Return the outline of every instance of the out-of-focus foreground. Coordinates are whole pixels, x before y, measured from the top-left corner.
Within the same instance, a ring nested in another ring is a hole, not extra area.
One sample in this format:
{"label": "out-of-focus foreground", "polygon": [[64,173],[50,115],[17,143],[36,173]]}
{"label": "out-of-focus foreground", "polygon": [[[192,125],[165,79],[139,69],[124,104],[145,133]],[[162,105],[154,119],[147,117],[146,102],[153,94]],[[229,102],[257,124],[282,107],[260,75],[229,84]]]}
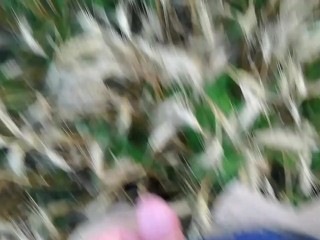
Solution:
{"label": "out-of-focus foreground", "polygon": [[184,222],[185,233],[191,238],[209,231],[215,218],[208,210],[226,184],[236,178],[267,199],[296,205],[318,195],[320,168],[319,142],[320,120],[320,11],[319,0],[78,0],[2,0],[0,6],[0,234],[14,236],[20,239],[65,239],[79,223],[105,213],[117,203],[134,203],[139,193],[150,191],[177,205]]}

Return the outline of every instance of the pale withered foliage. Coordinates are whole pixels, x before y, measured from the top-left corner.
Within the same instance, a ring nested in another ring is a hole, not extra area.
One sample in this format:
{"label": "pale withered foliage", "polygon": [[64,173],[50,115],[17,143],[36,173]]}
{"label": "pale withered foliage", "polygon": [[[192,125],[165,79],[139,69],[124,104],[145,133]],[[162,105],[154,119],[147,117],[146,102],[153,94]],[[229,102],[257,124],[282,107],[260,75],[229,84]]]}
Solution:
{"label": "pale withered foliage", "polygon": [[[103,216],[117,201],[134,203],[138,195],[146,191],[155,192],[167,199],[184,198],[190,200],[191,211],[186,205],[188,216],[192,215],[192,228],[184,227],[190,236],[206,232],[212,224],[209,206],[222,187],[235,177],[251,188],[243,190],[246,195],[252,194],[259,199],[268,198],[275,202],[287,199],[297,201],[314,196],[318,190],[319,149],[318,98],[320,94],[319,55],[320,51],[319,0],[228,1],[222,0],[151,0],[87,1],[29,1],[5,0],[0,5],[0,198],[10,190],[10,204],[0,211],[0,216],[17,239],[67,239],[71,231],[84,220],[79,216],[81,212],[93,221],[96,215]],[[48,210],[51,205],[65,206],[58,211]],[[218,221],[228,222],[218,212]],[[61,217],[66,227],[58,226]],[[274,212],[280,207],[269,206]],[[297,188],[292,186],[295,181],[299,183]],[[274,172],[281,172],[277,179]]]}
{"label": "pale withered foliage", "polygon": [[32,30],[27,21],[24,17],[22,18],[17,18],[17,20],[22,38],[26,45],[29,47],[31,51],[40,56],[45,57],[46,57],[46,55],[44,51],[40,45],[34,38],[32,35]]}
{"label": "pale withered foliage", "polygon": [[188,108],[187,104],[184,104],[183,100],[180,95],[170,98],[165,101],[160,103],[153,117],[153,126],[154,130],[151,132],[149,140],[150,145],[154,152],[161,151],[166,144],[177,132],[177,131],[183,127],[189,127],[197,131],[201,132],[201,127],[192,112],[190,108]]}
{"label": "pale withered foliage", "polygon": [[222,161],[224,154],[224,150],[222,146],[221,141],[216,137],[212,137],[214,138],[209,139],[205,147],[205,150],[203,154],[200,158],[200,160],[199,164],[202,164],[205,168],[212,169],[218,169],[218,170],[222,168]]}

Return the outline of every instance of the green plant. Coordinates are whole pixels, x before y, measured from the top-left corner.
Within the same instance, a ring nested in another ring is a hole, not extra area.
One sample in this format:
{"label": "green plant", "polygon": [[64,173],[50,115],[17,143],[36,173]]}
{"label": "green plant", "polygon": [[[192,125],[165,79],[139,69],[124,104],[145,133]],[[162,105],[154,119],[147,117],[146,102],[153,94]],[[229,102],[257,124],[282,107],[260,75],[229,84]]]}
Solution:
{"label": "green plant", "polygon": [[[199,217],[208,214],[209,204],[230,180],[238,178],[270,197],[281,199],[287,198],[296,203],[313,196],[318,189],[319,160],[317,151],[318,143],[319,50],[319,31],[316,1],[303,2],[298,0],[268,1],[179,1],[162,5],[163,1],[54,0],[40,1],[3,0],[0,6],[0,134],[2,173],[5,194],[8,184],[19,186],[17,192],[27,192],[27,198],[18,198],[19,205],[32,207],[19,213],[15,203],[0,215],[15,222],[22,215],[31,231],[41,233],[43,238],[66,237],[69,210],[81,211],[86,204],[106,193],[114,201],[127,195],[127,186],[131,184],[148,188],[148,182],[156,181],[158,185],[148,190],[164,187],[161,193],[171,199],[182,197],[196,203]],[[69,209],[56,213],[60,203]],[[284,183],[274,177],[278,172],[285,179]],[[206,218],[194,217],[195,222],[201,223]],[[199,198],[207,204],[200,207]],[[203,189],[211,194],[205,195]]]}

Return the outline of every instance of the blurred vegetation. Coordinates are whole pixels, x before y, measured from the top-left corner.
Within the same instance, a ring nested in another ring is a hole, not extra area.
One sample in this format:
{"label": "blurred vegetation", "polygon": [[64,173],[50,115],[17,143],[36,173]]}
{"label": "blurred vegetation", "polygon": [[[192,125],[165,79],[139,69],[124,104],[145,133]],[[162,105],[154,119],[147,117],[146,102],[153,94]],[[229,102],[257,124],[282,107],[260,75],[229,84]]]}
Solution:
{"label": "blurred vegetation", "polygon": [[[77,11],[81,9],[92,13],[95,5],[102,7],[106,12],[111,21],[115,21],[113,15],[117,0],[2,0],[0,4],[0,41],[2,36],[10,39],[2,49],[0,42],[0,65],[13,57],[24,72],[15,79],[7,79],[4,74],[0,71],[0,97],[11,117],[19,122],[19,116],[36,100],[36,91],[45,92],[44,80],[50,63],[54,57],[55,50],[53,44],[59,46],[80,31],[76,18]],[[167,184],[171,189],[167,188],[160,193],[169,198],[175,198],[182,195],[190,187],[197,191],[203,179],[209,176],[212,183],[212,199],[218,194],[226,183],[237,176],[243,164],[243,157],[228,139],[224,139],[223,144],[224,153],[222,172],[205,169],[198,164],[199,155],[204,149],[204,140],[202,135],[189,128],[184,129],[178,134],[183,145],[180,158],[188,162],[176,168],[161,162],[161,156],[155,156],[150,150],[148,144],[148,132],[147,127],[137,119],[132,126],[128,135],[119,135],[114,126],[103,117],[77,119],[74,123],[66,123],[73,127],[73,131],[92,136],[104,150],[106,160],[114,157],[128,156],[140,163],[146,168],[150,178],[156,176],[157,182],[156,187],[152,186],[150,190],[158,192],[160,184]],[[25,158],[26,165],[30,171],[28,176],[31,184],[26,186],[13,183],[7,180],[0,180],[0,204],[6,207],[1,207],[0,216],[11,219],[20,214],[19,209],[26,204],[26,198],[31,197],[42,207],[47,208],[52,203],[63,201],[73,210],[77,210],[80,206],[97,196],[95,190],[99,185],[99,181],[95,174],[88,167],[69,173],[64,172],[51,166],[48,172],[40,172],[49,166],[42,166],[38,171],[34,165],[44,164],[43,156],[35,156],[30,153]],[[204,88],[208,97],[227,115],[244,105],[244,101],[241,91],[238,86],[228,74],[224,73],[208,83]],[[295,167],[290,164],[292,160],[289,155],[270,151],[269,156],[273,172],[271,174],[279,189],[279,194],[284,194],[294,202],[298,203],[305,198],[297,190],[292,194],[285,189],[284,177],[282,171]],[[48,57],[43,58],[30,53],[19,41],[19,36],[14,35],[18,28],[17,19],[22,16],[26,17],[35,37]],[[208,103],[204,101],[194,101],[194,110],[196,117],[204,131],[216,132],[216,119]],[[303,116],[314,125],[318,133],[320,132],[320,103],[318,98],[304,100],[299,109]],[[223,22],[226,34],[230,40],[230,45],[242,48],[244,36],[238,23],[234,20],[227,19]],[[311,82],[320,79],[320,59],[304,65],[304,74]],[[62,232],[69,232],[74,219],[69,214],[55,217],[54,222]],[[255,122],[254,129],[269,127],[270,120],[273,124],[279,123],[279,117],[273,117],[266,119],[262,116]],[[247,9],[249,1],[243,0],[229,0],[232,9],[243,12]],[[315,175],[320,177],[320,155],[315,153],[312,166]],[[268,1],[260,0],[254,0],[257,15],[265,9]],[[246,68],[249,64],[236,57],[233,64],[240,68]],[[6,148],[0,150],[0,159],[5,170],[5,163]],[[164,98],[178,89],[172,88],[163,90]],[[1,136],[8,134],[5,128],[0,125]],[[39,178],[46,180],[46,185],[39,184]],[[113,160],[107,160],[107,165],[114,165]],[[154,2],[149,0],[150,6],[155,6]]]}

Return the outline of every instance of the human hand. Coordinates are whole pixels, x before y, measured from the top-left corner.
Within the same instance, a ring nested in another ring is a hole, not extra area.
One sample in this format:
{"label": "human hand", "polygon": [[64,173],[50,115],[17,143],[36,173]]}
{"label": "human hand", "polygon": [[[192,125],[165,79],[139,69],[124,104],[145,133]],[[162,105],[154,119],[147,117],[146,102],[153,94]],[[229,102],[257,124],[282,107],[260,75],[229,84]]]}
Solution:
{"label": "human hand", "polygon": [[151,194],[145,194],[139,199],[137,204],[134,209],[134,214],[124,214],[125,218],[129,217],[133,219],[121,219],[113,222],[109,220],[108,226],[102,226],[104,229],[97,231],[93,231],[93,233],[85,237],[85,239],[92,240],[183,240],[184,238],[178,216],[176,214],[164,200],[158,196]]}

